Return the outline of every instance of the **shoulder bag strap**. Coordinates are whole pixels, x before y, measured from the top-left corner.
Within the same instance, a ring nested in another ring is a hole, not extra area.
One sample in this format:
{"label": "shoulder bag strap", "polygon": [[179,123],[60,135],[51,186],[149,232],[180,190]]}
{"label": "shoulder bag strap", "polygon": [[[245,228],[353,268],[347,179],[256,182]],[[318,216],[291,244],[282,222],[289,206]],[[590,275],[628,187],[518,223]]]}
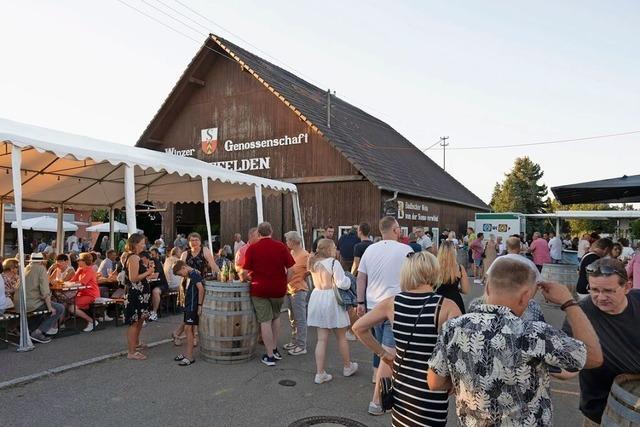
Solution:
{"label": "shoulder bag strap", "polygon": [[[432,301],[433,297],[437,296],[434,292],[430,297],[426,299],[421,308],[417,316],[415,321],[404,351],[402,356],[399,361],[397,370],[399,371],[402,364],[405,356],[408,351],[418,322],[427,304]],[[437,317],[435,323],[437,331]],[[435,312],[439,312],[439,308],[438,310]]]}

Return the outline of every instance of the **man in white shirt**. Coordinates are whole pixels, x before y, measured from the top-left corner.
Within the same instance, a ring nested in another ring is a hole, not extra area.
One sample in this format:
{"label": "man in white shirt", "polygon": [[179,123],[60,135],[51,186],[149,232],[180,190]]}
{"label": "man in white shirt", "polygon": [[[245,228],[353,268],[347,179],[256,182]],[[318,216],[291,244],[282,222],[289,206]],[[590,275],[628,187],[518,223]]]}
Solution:
{"label": "man in white shirt", "polygon": [[433,245],[433,243],[430,237],[426,234],[425,233],[423,228],[421,227],[416,227],[418,228],[414,228],[414,233],[416,234],[417,238],[416,243],[420,244],[423,250],[428,250],[430,251]]}
{"label": "man in white shirt", "polygon": [[562,251],[563,245],[562,241],[560,237],[556,236],[554,232],[549,232],[549,240],[548,244],[550,251],[550,255],[552,259],[552,263],[556,264],[561,263],[562,259]]}
{"label": "man in white shirt", "polygon": [[[542,282],[542,278],[540,272],[537,267],[533,262],[533,261],[525,256],[521,255],[521,240],[517,237],[512,236],[506,240],[506,247],[507,253],[501,257],[515,260],[527,264],[531,270],[535,272],[535,283],[538,284]],[[491,266],[486,273],[488,275],[491,270]]]}
{"label": "man in white shirt", "polygon": [[238,251],[238,250],[246,244],[243,240],[242,242],[241,234],[239,233],[235,233],[234,238],[233,252],[234,256]]}
{"label": "man in white shirt", "polygon": [[78,243],[78,237],[74,234],[70,236],[69,236],[66,241],[67,249],[68,252],[79,252]]}
{"label": "man in white shirt", "polygon": [[579,260],[589,251],[591,244],[590,240],[589,239],[589,234],[585,233],[579,241],[578,245],[577,254],[578,260]]}
{"label": "man in white shirt", "polygon": [[[398,241],[402,234],[402,230],[395,218],[387,216],[382,218],[379,223],[379,228],[382,236],[382,240],[369,246],[360,261],[357,278],[357,293],[358,299],[357,313],[359,317],[365,314],[366,309],[371,310],[381,301],[394,296],[400,292],[400,270],[408,254],[414,252],[411,247]],[[390,322],[386,321],[374,328],[376,338],[388,353],[395,355],[395,343]],[[385,412],[380,405],[378,381],[380,377],[390,377],[392,373],[390,367],[382,363],[377,371],[376,378],[376,384],[368,412],[373,415],[381,415]]]}

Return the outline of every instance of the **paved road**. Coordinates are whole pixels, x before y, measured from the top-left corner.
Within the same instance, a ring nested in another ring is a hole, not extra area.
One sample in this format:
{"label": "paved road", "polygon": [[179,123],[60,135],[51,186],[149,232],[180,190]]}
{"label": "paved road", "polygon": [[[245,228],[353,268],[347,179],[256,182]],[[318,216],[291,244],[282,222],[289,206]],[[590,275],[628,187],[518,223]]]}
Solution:
{"label": "paved road", "polygon": [[[182,423],[198,426],[286,426],[298,419],[315,415],[332,415],[350,418],[369,426],[390,426],[390,416],[372,417],[365,412],[372,392],[370,355],[358,342],[352,346],[352,358],[360,364],[361,371],[352,378],[342,378],[340,371],[341,364],[333,341],[329,351],[328,371],[335,376],[332,382],[320,385],[312,383],[315,369],[313,355],[287,357],[274,368],[265,367],[256,359],[246,364],[228,366],[210,364],[201,360],[189,367],[178,367],[171,361],[177,350],[171,343],[148,350],[149,359],[143,363],[118,358],[47,377],[25,385],[0,391],[0,403],[3,425],[30,426],[57,424],[68,426],[168,425]],[[30,353],[18,354],[5,351],[0,352],[0,370],[4,379],[42,370],[39,366],[58,366],[89,355],[96,356],[112,349],[123,350],[123,328],[110,328],[103,331],[57,340]],[[577,408],[577,385],[575,381],[561,382],[554,380],[552,384],[556,426],[572,426],[582,424]],[[149,326],[144,332],[148,341],[166,336],[179,316],[175,316]],[[558,309],[544,308],[550,322],[557,324],[563,319]],[[278,384],[283,378],[296,381],[295,387],[285,387]],[[452,404],[449,425],[456,425]],[[473,296],[482,293],[481,286],[474,286]],[[310,332],[311,343],[315,338],[315,332]]]}

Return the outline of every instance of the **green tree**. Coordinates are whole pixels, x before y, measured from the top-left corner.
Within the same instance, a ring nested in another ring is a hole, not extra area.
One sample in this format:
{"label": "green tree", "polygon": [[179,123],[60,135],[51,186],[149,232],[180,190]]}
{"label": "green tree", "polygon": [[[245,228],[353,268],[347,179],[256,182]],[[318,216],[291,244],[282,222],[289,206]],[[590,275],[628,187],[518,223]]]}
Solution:
{"label": "green tree", "polygon": [[630,225],[630,229],[631,237],[634,239],[640,239],[640,220],[635,220],[637,221],[633,221]]}
{"label": "green tree", "polygon": [[[617,224],[616,220],[600,220],[576,219],[574,220],[567,220],[563,222],[568,225],[568,230],[572,236],[580,236],[585,233],[596,232],[610,234],[615,233]],[[617,207],[606,204],[580,204],[562,205],[554,199],[551,203],[551,205],[554,211],[590,211],[613,210],[617,210]]]}
{"label": "green tree", "polygon": [[548,208],[547,191],[546,185],[537,183],[542,179],[544,174],[539,165],[533,162],[527,156],[516,158],[513,167],[510,172],[505,174],[505,180],[501,183],[496,183],[493,193],[491,203],[492,210],[496,212],[515,212],[527,214],[540,213],[546,212]]}

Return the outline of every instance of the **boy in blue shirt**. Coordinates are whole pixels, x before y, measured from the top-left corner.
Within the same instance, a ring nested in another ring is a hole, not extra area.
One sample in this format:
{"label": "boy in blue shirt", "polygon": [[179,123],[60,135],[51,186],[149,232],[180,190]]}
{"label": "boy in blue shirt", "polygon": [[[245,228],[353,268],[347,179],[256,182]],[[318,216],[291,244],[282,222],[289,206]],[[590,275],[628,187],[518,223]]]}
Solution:
{"label": "boy in blue shirt", "polygon": [[183,260],[178,260],[173,267],[174,275],[183,277],[182,285],[184,296],[184,329],[187,337],[184,352],[173,359],[178,362],[180,366],[188,366],[194,363],[193,352],[195,330],[199,323],[199,315],[201,314],[204,295],[203,279],[199,272],[190,267]]}

